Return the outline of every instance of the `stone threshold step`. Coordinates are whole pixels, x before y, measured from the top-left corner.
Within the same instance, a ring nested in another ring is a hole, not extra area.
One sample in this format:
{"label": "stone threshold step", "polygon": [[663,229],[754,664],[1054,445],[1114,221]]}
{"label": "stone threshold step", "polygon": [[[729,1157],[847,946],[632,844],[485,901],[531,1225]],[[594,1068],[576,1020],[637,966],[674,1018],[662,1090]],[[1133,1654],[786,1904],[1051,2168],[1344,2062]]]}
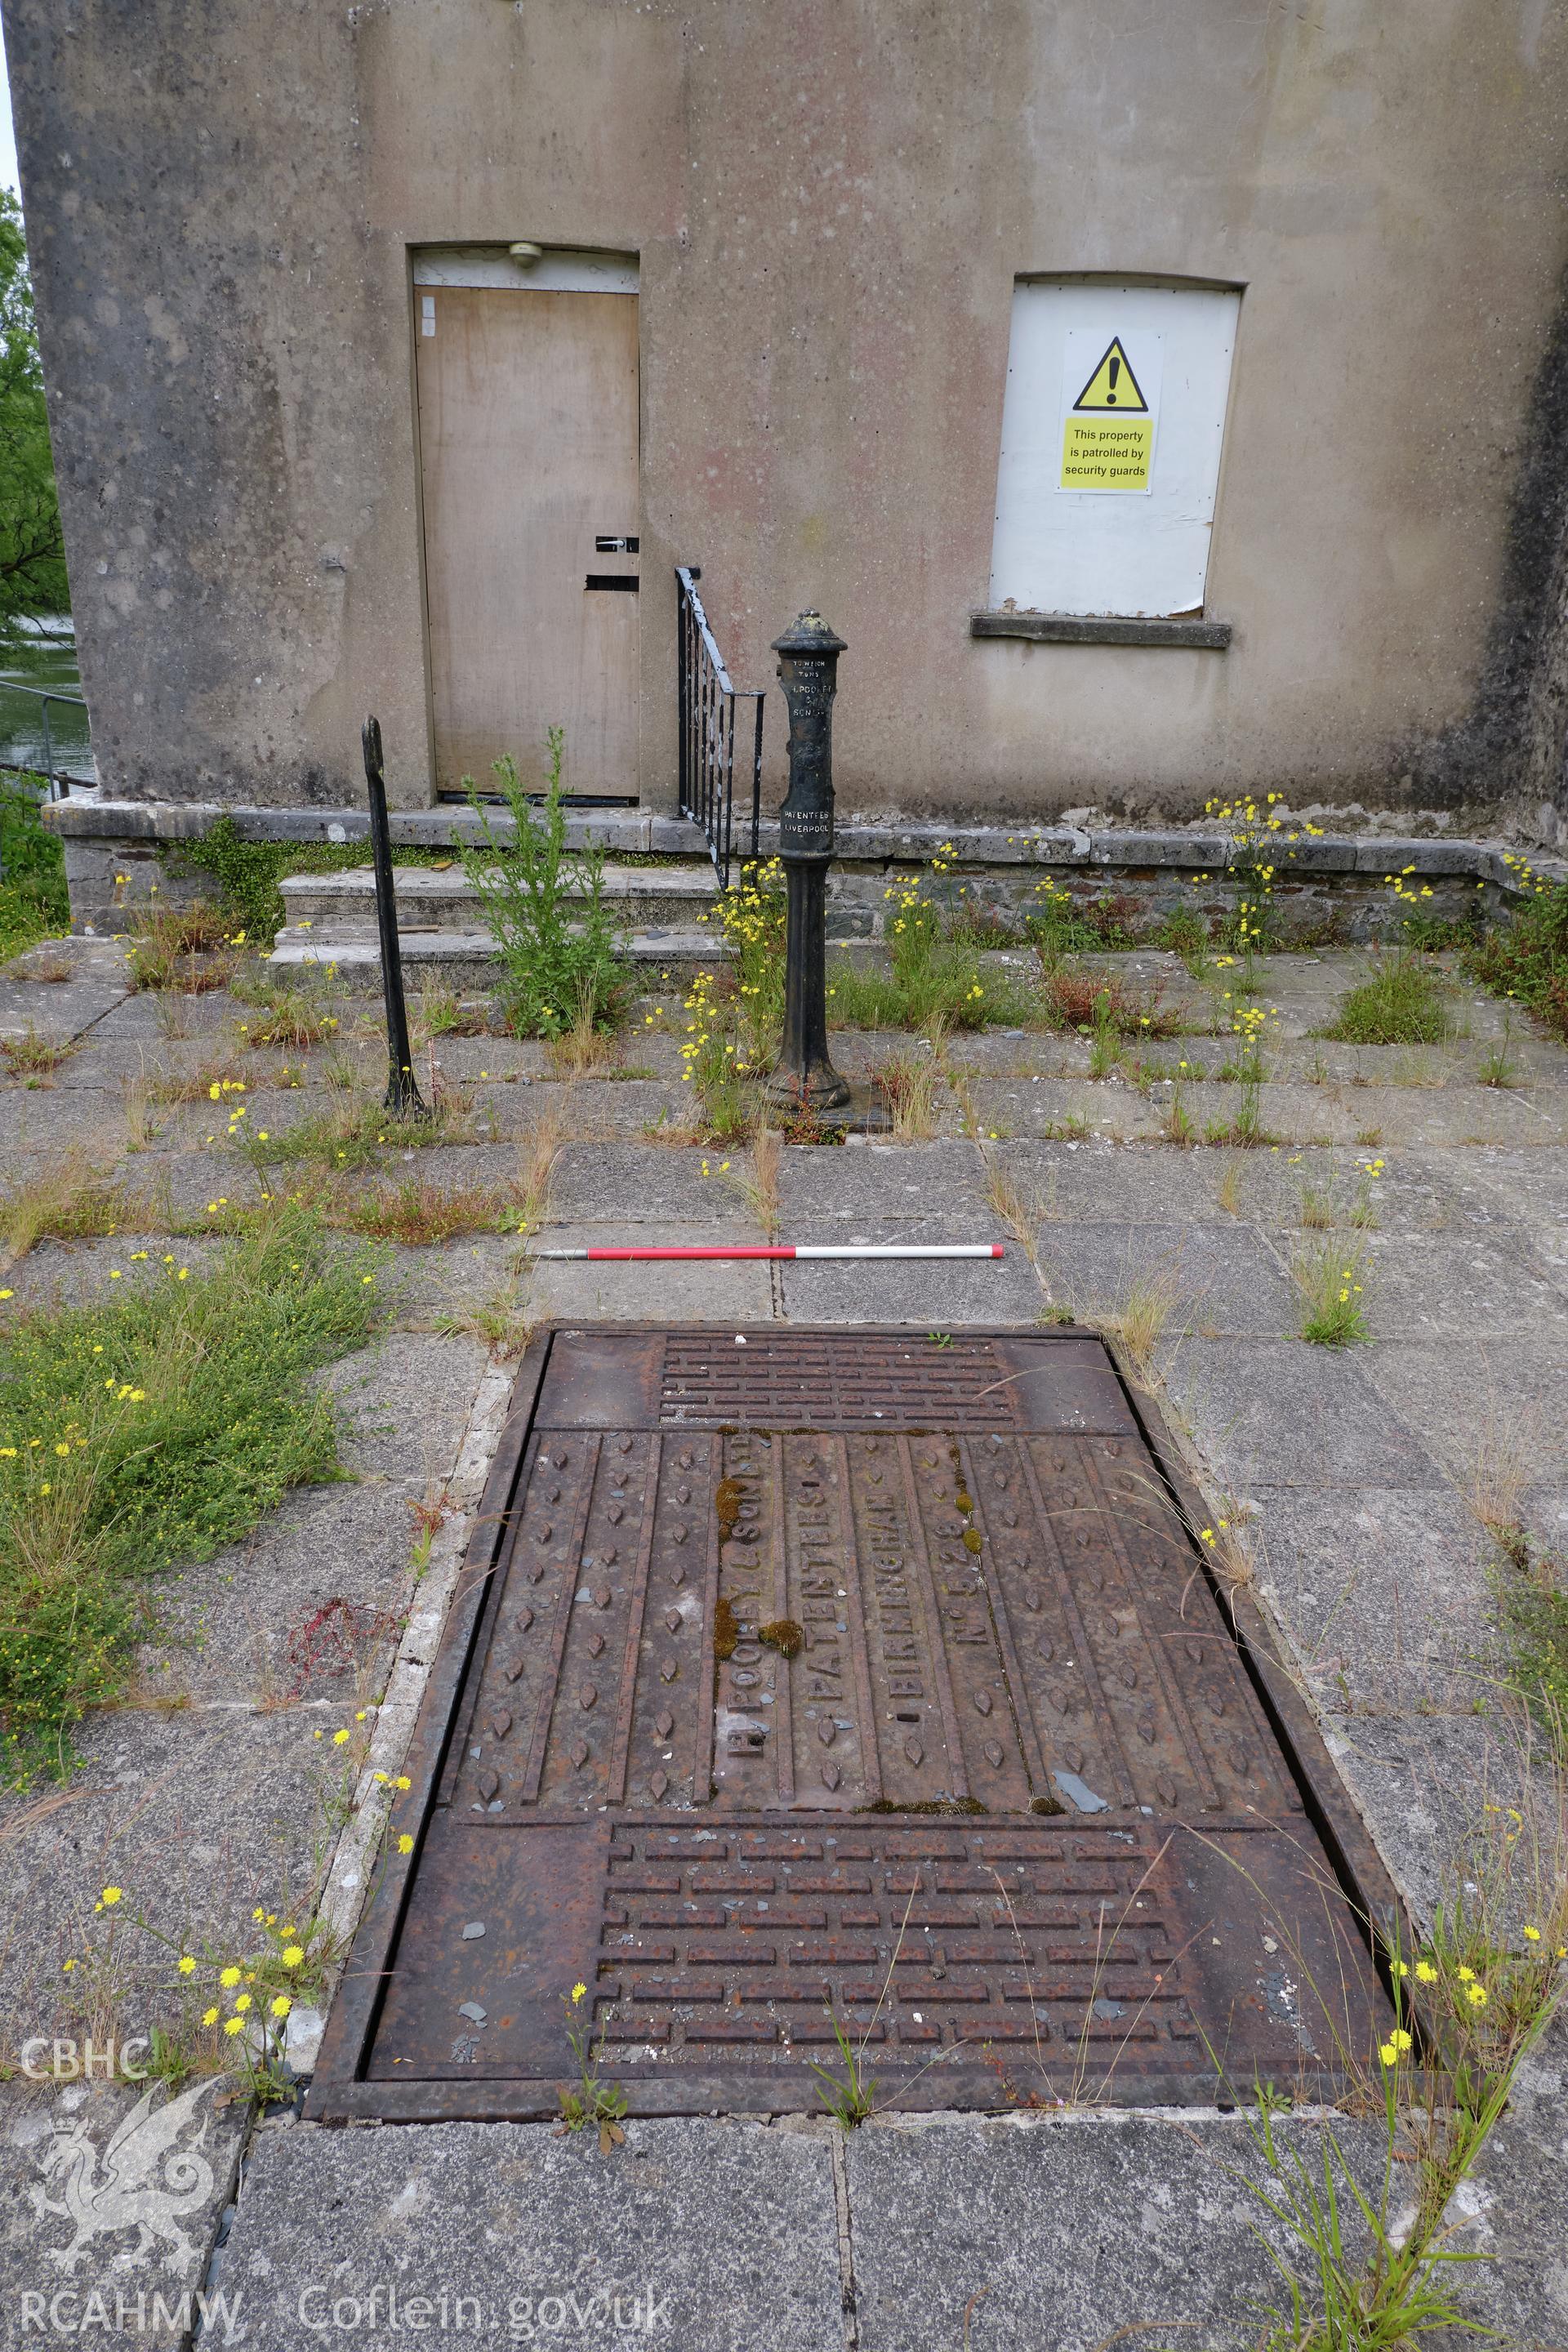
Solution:
{"label": "stone threshold step", "polygon": [[[690,861],[677,866],[644,867],[609,864],[603,872],[603,903],[622,919],[640,917],[644,924],[680,923],[711,908],[721,894],[710,865]],[[483,922],[483,902],[479,889],[457,865],[450,871],[405,866],[394,868],[395,891],[401,922],[465,929]],[[285,877],[279,886],[289,921],[338,919],[374,921],[374,871],[368,866],[326,874]],[[568,888],[564,895],[569,905],[584,905],[586,894],[580,888]]]}
{"label": "stone threshold step", "polygon": [[[268,964],[280,971],[331,968],[336,978],[347,987],[372,989],[381,986],[380,942],[374,929],[295,927],[280,929]],[[416,984],[428,980],[458,979],[470,982],[497,962],[493,939],[488,930],[432,928],[411,929],[399,926],[399,944],[405,977]],[[712,970],[729,959],[721,934],[701,929],[651,929],[629,934],[618,946],[623,959],[654,981],[668,973],[673,982],[685,982],[698,970]]]}

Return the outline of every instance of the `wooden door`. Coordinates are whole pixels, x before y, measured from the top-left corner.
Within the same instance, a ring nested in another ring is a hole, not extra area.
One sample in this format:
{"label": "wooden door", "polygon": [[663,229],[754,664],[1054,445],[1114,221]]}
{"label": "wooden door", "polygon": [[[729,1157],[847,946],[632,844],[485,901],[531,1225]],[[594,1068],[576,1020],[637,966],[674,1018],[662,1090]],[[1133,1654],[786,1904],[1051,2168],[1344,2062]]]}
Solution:
{"label": "wooden door", "polygon": [[490,762],[509,751],[531,790],[543,783],[546,730],[557,724],[565,730],[563,784],[570,793],[637,794],[638,594],[636,553],[595,547],[603,540],[637,541],[638,483],[637,300],[630,294],[443,285],[416,289],[418,394],[426,580],[437,789],[458,790],[466,777],[491,789]]}

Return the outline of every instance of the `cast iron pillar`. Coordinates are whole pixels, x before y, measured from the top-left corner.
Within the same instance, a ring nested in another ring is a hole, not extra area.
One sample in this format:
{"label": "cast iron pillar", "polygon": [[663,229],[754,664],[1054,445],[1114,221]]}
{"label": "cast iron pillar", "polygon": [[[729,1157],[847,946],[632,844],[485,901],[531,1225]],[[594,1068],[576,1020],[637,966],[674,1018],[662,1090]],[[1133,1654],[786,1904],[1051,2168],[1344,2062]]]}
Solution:
{"label": "cast iron pillar", "polygon": [[825,960],[826,875],[833,853],[833,793],[831,766],[831,726],[837,659],[846,646],[816,610],[808,610],[773,645],[789,714],[789,789],[779,813],[780,851],[787,885],[787,940],[784,1038],[780,1059],[766,1091],[774,1104],[819,1111],[847,1104],[851,1091],[829,1061],[826,1034]]}

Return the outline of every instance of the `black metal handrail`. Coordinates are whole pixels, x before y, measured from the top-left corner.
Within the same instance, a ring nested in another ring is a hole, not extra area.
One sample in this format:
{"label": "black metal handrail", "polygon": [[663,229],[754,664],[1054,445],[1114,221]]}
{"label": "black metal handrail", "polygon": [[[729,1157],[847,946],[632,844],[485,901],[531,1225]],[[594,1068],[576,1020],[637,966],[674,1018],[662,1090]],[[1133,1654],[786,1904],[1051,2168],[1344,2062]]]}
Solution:
{"label": "black metal handrail", "polygon": [[50,799],[61,796],[56,787],[63,784],[68,791],[72,782],[89,782],[89,779],[72,776],[65,770],[57,771],[54,764],[48,714],[49,703],[58,703],[64,707],[76,707],[87,713],[88,706],[83,698],[52,689],[44,689],[14,680],[0,680],[0,692],[28,694],[40,701],[45,767],[29,772],[43,772],[48,777]]}
{"label": "black metal handrail", "polygon": [[697,590],[700,569],[678,566],[678,699],[679,731],[679,811],[702,829],[721,887],[728,887],[734,848],[733,799],[738,700],[755,704],[751,758],[750,858],[758,856],[764,692],[736,689],[722,661]]}

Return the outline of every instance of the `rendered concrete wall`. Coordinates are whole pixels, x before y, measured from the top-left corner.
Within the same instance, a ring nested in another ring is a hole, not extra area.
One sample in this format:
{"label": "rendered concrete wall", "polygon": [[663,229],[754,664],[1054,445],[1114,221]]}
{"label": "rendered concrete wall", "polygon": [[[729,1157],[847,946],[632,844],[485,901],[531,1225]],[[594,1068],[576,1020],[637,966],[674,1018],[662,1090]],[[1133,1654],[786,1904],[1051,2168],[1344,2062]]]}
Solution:
{"label": "rendered concrete wall", "polygon": [[[1043,819],[1086,806],[1135,820],[1191,814],[1211,794],[1278,787],[1302,802],[1460,810],[1555,793],[1549,604],[1557,542],[1540,514],[1558,286],[1568,248],[1559,178],[1568,71],[1568,22],[1544,0],[1192,0],[1177,10],[1138,0],[5,0],[6,36],[82,654],[104,782],[112,795],[328,803],[355,798],[358,716],[380,710],[395,799],[414,807],[430,793],[407,247],[528,237],[639,251],[642,269],[644,676],[640,790],[667,806],[674,791],[673,563],[694,561],[736,680],[771,683],[767,639],[811,601],[849,638],[838,705],[837,782],[847,807]],[[1235,626],[1228,653],[972,641],[967,616],[985,603],[1010,297],[1019,272],[1152,272],[1245,285],[1206,608]]]}

